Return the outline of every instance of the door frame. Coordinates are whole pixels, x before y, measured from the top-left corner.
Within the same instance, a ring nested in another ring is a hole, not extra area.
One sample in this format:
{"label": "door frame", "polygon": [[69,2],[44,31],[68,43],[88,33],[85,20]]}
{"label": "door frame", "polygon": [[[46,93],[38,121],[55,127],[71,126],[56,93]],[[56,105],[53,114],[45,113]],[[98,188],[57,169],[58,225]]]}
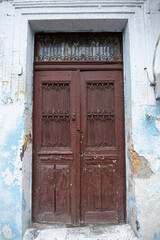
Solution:
{"label": "door frame", "polygon": [[123,71],[123,62],[121,61],[110,61],[104,62],[106,61],[92,62],[86,62],[88,61],[80,62],[72,61],[61,62],[57,61],[51,62],[53,61],[46,62],[42,62],[38,61],[40,62],[34,62],[34,71],[42,71],[47,70],[45,71],[62,70],[100,70],[116,70]]}
{"label": "door frame", "polygon": [[[37,71],[55,71],[60,70],[58,71],[69,70],[74,70],[78,73],[81,71],[91,71],[89,70],[96,71],[107,71],[105,70],[112,71],[121,71],[123,76],[123,61],[110,61],[104,62],[105,61],[94,62],[76,62],[71,61],[63,62],[59,62],[53,61],[55,62],[34,62],[34,72]],[[124,99],[124,84],[123,85],[123,90],[122,88],[123,94],[123,104],[122,108],[123,114],[123,146],[124,152],[123,166],[124,168],[123,175],[124,191],[123,189],[124,216],[124,220],[122,220],[122,222],[126,222],[126,172],[125,151],[125,126]],[[76,206],[79,206],[80,206],[80,200],[81,202],[80,195],[80,186],[81,182],[80,181],[76,183],[79,185],[79,188],[76,195]],[[76,212],[76,218],[75,225],[79,224],[81,223],[77,220],[80,219],[80,207],[79,208],[77,207]],[[33,117],[34,115],[34,102],[33,104]],[[80,164],[80,157],[79,155],[79,160],[78,164]],[[33,144],[32,146],[32,153],[33,151]],[[33,170],[32,172],[32,179],[33,177]],[[32,192],[33,190],[33,183],[32,185]],[[32,208],[33,206],[33,200],[32,202]],[[124,80],[122,76],[123,82],[125,81]],[[33,98],[34,100],[34,95]],[[34,134],[33,137],[34,139]],[[80,177],[80,172],[79,175]],[[33,220],[33,215],[32,218]]]}

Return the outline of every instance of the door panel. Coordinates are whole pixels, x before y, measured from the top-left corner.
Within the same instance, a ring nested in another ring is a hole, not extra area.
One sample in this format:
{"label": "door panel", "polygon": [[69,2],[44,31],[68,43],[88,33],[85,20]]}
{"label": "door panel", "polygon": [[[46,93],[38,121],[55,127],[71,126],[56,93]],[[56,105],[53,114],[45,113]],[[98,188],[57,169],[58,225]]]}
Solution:
{"label": "door panel", "polygon": [[86,125],[87,131],[87,146],[96,147],[114,146],[115,144],[115,132],[114,111],[114,86],[112,82],[106,83],[108,82],[88,82],[86,88],[87,86],[87,94],[86,92],[87,97],[86,102],[87,106],[87,127]]}
{"label": "door panel", "polygon": [[50,83],[46,82],[48,83],[42,83],[42,137],[42,146],[46,147],[69,147],[70,145],[70,124],[69,120],[70,100],[70,92],[69,83]]}
{"label": "door panel", "polygon": [[[122,73],[118,71],[87,71],[81,73],[81,129],[82,133],[81,140],[81,201],[81,220],[86,223],[93,223],[91,222],[103,223],[107,222],[114,223],[118,223],[119,219],[119,213],[123,211],[123,219],[124,217],[123,207],[124,201],[123,196],[120,192],[124,190],[124,175],[119,176],[124,170],[124,152],[121,137],[123,140],[123,131],[121,132],[122,136],[119,136],[119,128],[123,128],[123,123],[118,121],[123,118],[123,110],[117,106],[123,104],[122,95],[122,87],[120,90],[119,88],[122,81]],[[120,197],[122,202],[118,201]]]}
{"label": "door panel", "polygon": [[76,94],[75,87],[75,72],[71,71],[58,71],[52,72],[43,71],[35,73],[34,94],[35,97],[34,102],[34,145],[33,180],[33,217],[36,222],[59,222],[70,223],[75,221],[75,202],[76,160],[76,126],[74,117],[76,111],[75,92]]}
{"label": "door panel", "polygon": [[33,123],[34,127],[33,172],[33,220],[37,222],[60,223],[70,223],[74,224],[87,223],[117,223],[124,220],[125,192],[125,176],[124,149],[123,84],[121,71],[110,71],[106,70],[88,71],[84,71],[78,70],[58,71],[36,71],[34,85],[34,119]]}

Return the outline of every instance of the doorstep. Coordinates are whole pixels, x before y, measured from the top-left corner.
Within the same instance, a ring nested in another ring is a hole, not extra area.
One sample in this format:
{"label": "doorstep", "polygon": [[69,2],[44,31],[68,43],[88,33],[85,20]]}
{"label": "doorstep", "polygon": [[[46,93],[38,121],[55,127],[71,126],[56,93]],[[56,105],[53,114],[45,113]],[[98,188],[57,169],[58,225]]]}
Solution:
{"label": "doorstep", "polygon": [[129,224],[111,225],[92,225],[92,224],[82,227],[73,227],[65,225],[47,225],[35,224],[37,225],[32,228],[27,229],[24,235],[23,240],[136,240],[138,239],[135,235],[130,225]]}

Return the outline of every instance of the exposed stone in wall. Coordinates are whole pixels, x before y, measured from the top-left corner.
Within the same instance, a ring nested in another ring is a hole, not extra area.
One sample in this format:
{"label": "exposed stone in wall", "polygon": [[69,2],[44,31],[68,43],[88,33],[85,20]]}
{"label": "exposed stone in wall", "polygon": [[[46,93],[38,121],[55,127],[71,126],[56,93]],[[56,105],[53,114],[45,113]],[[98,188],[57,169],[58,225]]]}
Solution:
{"label": "exposed stone in wall", "polygon": [[137,176],[135,177],[142,178],[150,178],[150,177],[153,173],[153,171],[151,170],[149,161],[143,156],[139,156],[139,155],[135,150],[131,149],[129,149],[130,155],[131,153],[131,158],[132,170],[133,174]]}

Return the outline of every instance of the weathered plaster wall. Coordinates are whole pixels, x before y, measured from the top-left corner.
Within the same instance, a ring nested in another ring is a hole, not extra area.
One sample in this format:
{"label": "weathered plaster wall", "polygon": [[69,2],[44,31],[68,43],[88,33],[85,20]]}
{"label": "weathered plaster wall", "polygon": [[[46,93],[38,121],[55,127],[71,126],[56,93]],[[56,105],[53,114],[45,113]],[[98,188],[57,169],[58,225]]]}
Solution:
{"label": "weathered plaster wall", "polygon": [[0,154],[0,219],[0,239],[20,239],[22,226],[21,217],[22,213],[21,202],[22,176],[22,164],[20,158],[20,154],[22,143],[24,128],[24,110],[23,101],[19,97],[19,80],[17,74],[14,74],[13,64],[18,54],[18,52],[13,44],[14,32],[13,34],[14,24],[14,18],[12,10],[8,5],[7,10],[1,3],[0,10],[0,57],[0,83],[1,87],[0,98]]}
{"label": "weathered plaster wall", "polygon": [[[25,23],[22,27],[21,20],[21,15],[16,12],[10,3],[4,2],[0,4],[0,137],[0,215],[0,239],[14,239],[16,240],[21,239],[23,230],[29,225],[30,213],[30,206],[28,206],[26,202],[29,204],[30,192],[26,193],[27,189],[29,189],[26,184],[31,184],[31,143],[31,127],[28,122],[32,109],[29,104],[32,104],[31,89],[32,82],[29,73],[26,78],[27,69],[29,69],[32,64],[31,59],[27,65],[25,60],[31,58],[30,53],[26,51],[27,39],[27,29]],[[21,30],[23,32],[24,40],[21,36]]]}
{"label": "weathered plaster wall", "polygon": [[[125,106],[126,148],[126,170],[127,192],[127,220],[132,226],[136,234],[143,240],[160,239],[160,156],[159,152],[160,146],[160,102],[155,100],[154,90],[150,85],[147,75],[148,71],[149,78],[153,81],[152,68],[152,63],[155,46],[160,30],[160,0],[132,1],[125,1],[121,0],[117,1],[98,1],[97,5],[92,6],[92,1],[81,1],[81,5],[85,5],[85,12],[83,7],[78,7],[78,1],[74,1],[75,8],[72,2],[68,0],[68,7],[61,7],[59,3],[55,8],[54,1],[41,1],[41,8],[37,8],[38,1],[35,6],[33,1],[2,1],[0,4],[0,132],[1,136],[0,141],[0,240],[11,239],[19,240],[27,227],[29,227],[31,220],[32,153],[32,112],[33,48],[34,46],[33,41],[34,31],[40,30],[53,31],[124,31],[124,72]],[[160,45],[158,48],[156,63],[156,72],[160,72]]]}
{"label": "weathered plaster wall", "polygon": [[[129,170],[128,183],[128,208],[129,220],[138,236],[144,239],[160,239],[160,150],[160,130],[159,126],[160,118],[160,102],[155,100],[155,96],[153,87],[151,87],[147,76],[147,72],[151,81],[153,81],[152,66],[153,56],[156,42],[160,33],[160,14],[159,7],[160,1],[147,1],[144,5],[143,10],[139,10],[139,15],[137,11],[136,17],[132,20],[130,28],[136,36],[132,37],[130,42],[131,66],[131,94],[132,102],[131,106],[132,110],[131,116],[132,130],[128,132],[128,142],[127,153],[130,171]],[[156,62],[156,72],[160,72],[160,45],[159,47]],[[147,67],[147,71],[143,70]]]}

